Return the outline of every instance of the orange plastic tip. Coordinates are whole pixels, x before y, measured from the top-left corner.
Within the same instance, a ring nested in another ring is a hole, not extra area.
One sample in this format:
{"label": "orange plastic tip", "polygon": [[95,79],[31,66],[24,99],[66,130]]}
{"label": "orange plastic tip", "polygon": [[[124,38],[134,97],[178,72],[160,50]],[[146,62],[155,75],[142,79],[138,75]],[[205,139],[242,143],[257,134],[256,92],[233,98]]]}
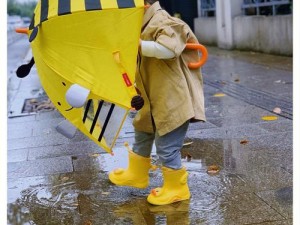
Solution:
{"label": "orange plastic tip", "polygon": [[151,192],[152,195],[157,196],[157,193],[155,189],[152,189]]}
{"label": "orange plastic tip", "polygon": [[200,50],[198,51],[200,51],[202,55],[199,61],[197,62],[190,62],[188,65],[189,68],[192,69],[197,69],[201,67],[203,65],[204,65],[207,60],[208,56],[208,54],[207,49],[203,45],[195,43],[187,43],[186,45],[186,49]]}
{"label": "orange plastic tip", "polygon": [[148,5],[144,5],[144,9],[145,7],[146,9],[150,7],[152,5],[146,4]]}
{"label": "orange plastic tip", "polygon": [[109,153],[113,156],[114,156],[114,152]]}
{"label": "orange plastic tip", "polygon": [[28,34],[29,29],[27,28],[17,28],[14,30],[18,33]]}

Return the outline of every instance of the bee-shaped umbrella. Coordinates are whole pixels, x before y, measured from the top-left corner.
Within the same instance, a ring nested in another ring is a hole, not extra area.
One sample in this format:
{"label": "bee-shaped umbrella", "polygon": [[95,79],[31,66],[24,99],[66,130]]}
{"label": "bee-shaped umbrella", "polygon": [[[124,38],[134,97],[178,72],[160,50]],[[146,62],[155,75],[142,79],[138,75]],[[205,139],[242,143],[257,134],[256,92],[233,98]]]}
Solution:
{"label": "bee-shaped umbrella", "polygon": [[41,0],[37,3],[29,29],[18,31],[27,33],[31,46],[33,58],[29,64],[21,66],[16,73],[21,78],[28,74],[31,66],[35,63],[41,83],[50,99],[62,115],[83,133],[93,140],[106,151],[111,152],[133,100],[141,107],[143,100],[139,98],[133,85],[135,72],[140,33],[144,9],[144,0]]}

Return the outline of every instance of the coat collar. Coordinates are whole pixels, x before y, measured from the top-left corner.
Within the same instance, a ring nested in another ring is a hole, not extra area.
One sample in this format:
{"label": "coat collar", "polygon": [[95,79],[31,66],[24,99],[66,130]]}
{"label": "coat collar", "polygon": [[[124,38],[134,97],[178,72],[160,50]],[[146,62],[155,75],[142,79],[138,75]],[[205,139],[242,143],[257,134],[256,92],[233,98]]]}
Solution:
{"label": "coat collar", "polygon": [[162,9],[159,3],[159,1],[156,2],[149,7],[146,11],[144,15],[142,28],[143,30],[146,25],[154,15],[156,12],[157,11]]}

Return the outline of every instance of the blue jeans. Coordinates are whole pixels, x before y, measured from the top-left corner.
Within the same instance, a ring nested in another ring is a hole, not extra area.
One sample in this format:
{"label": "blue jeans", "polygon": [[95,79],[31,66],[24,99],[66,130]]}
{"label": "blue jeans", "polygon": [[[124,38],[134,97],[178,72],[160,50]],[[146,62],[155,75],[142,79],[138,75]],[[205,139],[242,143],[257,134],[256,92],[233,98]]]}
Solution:
{"label": "blue jeans", "polygon": [[180,151],[183,145],[185,136],[189,125],[189,120],[182,125],[174,130],[160,137],[157,132],[153,133],[148,133],[142,132],[135,130],[135,142],[133,145],[133,152],[141,156],[146,157],[150,157],[151,152],[153,143],[155,140],[156,150],[157,154],[163,166],[174,169],[179,169],[182,167],[181,162],[181,153]]}

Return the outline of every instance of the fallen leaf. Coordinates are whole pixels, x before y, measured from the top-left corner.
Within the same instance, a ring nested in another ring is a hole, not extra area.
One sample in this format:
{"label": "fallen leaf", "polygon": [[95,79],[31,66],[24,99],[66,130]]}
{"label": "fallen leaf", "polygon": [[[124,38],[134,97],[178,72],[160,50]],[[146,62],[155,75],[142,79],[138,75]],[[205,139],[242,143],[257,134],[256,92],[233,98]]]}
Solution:
{"label": "fallen leaf", "polygon": [[90,156],[97,158],[96,157],[100,156],[100,154],[99,153],[95,153]]}
{"label": "fallen leaf", "polygon": [[282,111],[281,110],[279,107],[277,107],[273,109],[273,112],[279,114],[281,114]]}
{"label": "fallen leaf", "polygon": [[278,120],[277,119],[279,118],[276,116],[264,116],[260,118],[263,120],[268,121]]}
{"label": "fallen leaf", "polygon": [[69,180],[69,177],[64,177],[60,180],[65,181]]}
{"label": "fallen leaf", "polygon": [[236,79],[233,81],[237,82],[240,82],[240,79]]}
{"label": "fallen leaf", "polygon": [[246,145],[249,141],[247,140],[244,140],[240,141],[240,144]]}
{"label": "fallen leaf", "polygon": [[190,162],[192,158],[192,156],[188,153],[187,152],[186,159],[187,157],[187,162]]}
{"label": "fallen leaf", "polygon": [[186,147],[191,145],[192,144],[194,143],[192,142],[187,142],[183,144],[183,147]]}
{"label": "fallen leaf", "polygon": [[100,194],[105,195],[109,195],[111,193],[109,192],[103,192]]}
{"label": "fallen leaf", "polygon": [[89,220],[88,220],[84,222],[84,225],[92,225],[92,222]]}
{"label": "fallen leaf", "polygon": [[34,98],[30,100],[30,102],[31,104],[39,102],[36,100],[38,99],[34,99]]}
{"label": "fallen leaf", "polygon": [[215,174],[219,172],[220,170],[219,166],[215,165],[210,165],[212,166],[208,166],[207,171],[208,174]]}
{"label": "fallen leaf", "polygon": [[217,93],[212,96],[217,97],[222,97],[226,96],[226,94],[222,93]]}

